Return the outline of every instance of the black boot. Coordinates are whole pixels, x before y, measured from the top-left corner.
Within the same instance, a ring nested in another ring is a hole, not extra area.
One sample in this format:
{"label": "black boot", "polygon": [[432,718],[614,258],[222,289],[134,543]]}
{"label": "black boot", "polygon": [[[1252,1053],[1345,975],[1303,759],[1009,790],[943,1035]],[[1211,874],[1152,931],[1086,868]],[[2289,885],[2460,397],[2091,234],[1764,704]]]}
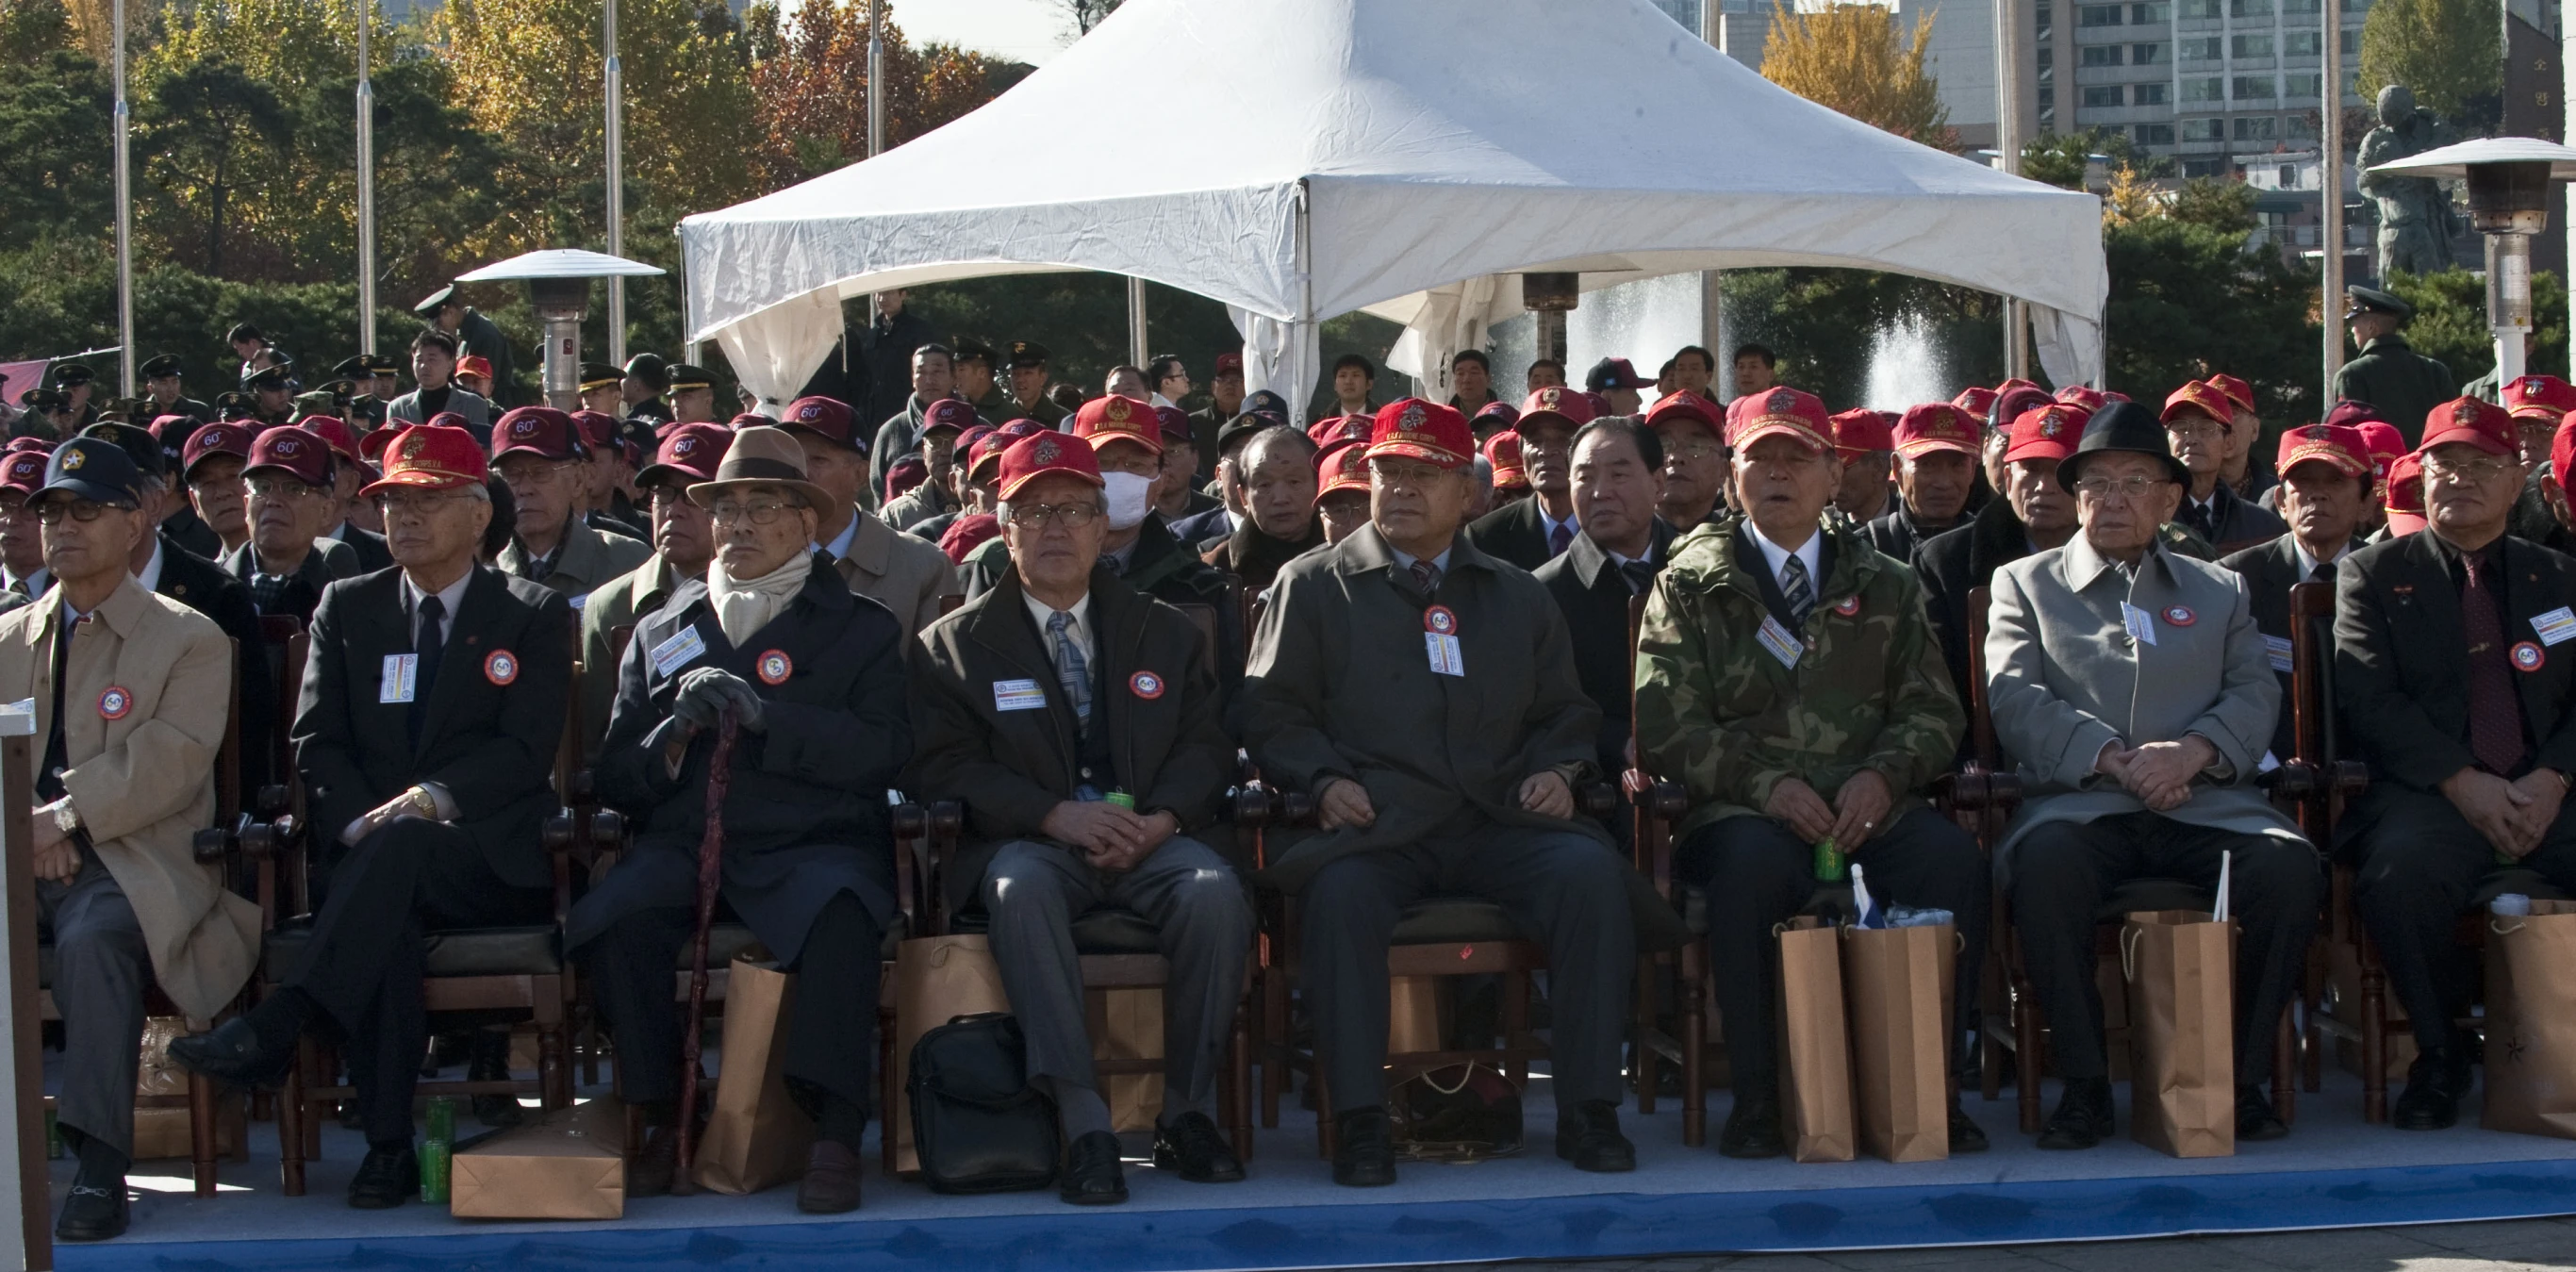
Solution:
{"label": "black boot", "polygon": [[2459,1102],[2471,1091],[2474,1082],[2468,1054],[2457,1045],[2430,1047],[2419,1051],[2409,1071],[2408,1081],[2393,1107],[2391,1125],[2402,1130],[2441,1130],[2456,1124]]}
{"label": "black boot", "polygon": [[1336,1184],[1353,1187],[1374,1187],[1394,1184],[1396,1175],[1391,1122],[1381,1106],[1340,1111],[1334,1116],[1338,1144],[1332,1174]]}
{"label": "black boot", "polygon": [[2036,1141],[2039,1148],[2053,1150],[2079,1150],[2092,1148],[2114,1133],[2111,1087],[2108,1077],[2066,1080],[2060,1103]]}
{"label": "black boot", "polygon": [[2275,1110],[2264,1088],[2258,1084],[2240,1084],[2237,1088],[2235,1137],[2238,1142],[2260,1142],[2286,1138],[2290,1128]]}
{"label": "black boot", "polygon": [[[511,1076],[508,1065],[512,1034],[506,1030],[479,1029],[473,1032],[467,1075],[468,1081],[481,1082],[508,1081]],[[485,1127],[502,1128],[519,1126],[525,1118],[515,1097],[503,1093],[472,1096],[472,1110],[478,1122]]]}
{"label": "black boot", "polygon": [[1787,1149],[1783,1130],[1782,1109],[1776,1094],[1772,1094],[1765,1083],[1764,1089],[1738,1094],[1720,1136],[1718,1150],[1724,1156],[1742,1159],[1760,1159],[1781,1156]]}
{"label": "black boot", "polygon": [[1559,1113],[1557,1128],[1556,1154],[1584,1171],[1610,1173],[1633,1171],[1636,1165],[1634,1145],[1620,1132],[1617,1103],[1606,1100],[1583,1101],[1571,1111]]}
{"label": "black boot", "polygon": [[360,1209],[389,1209],[414,1199],[420,1191],[418,1161],[412,1146],[406,1142],[397,1145],[371,1145],[349,1186],[348,1205]]}

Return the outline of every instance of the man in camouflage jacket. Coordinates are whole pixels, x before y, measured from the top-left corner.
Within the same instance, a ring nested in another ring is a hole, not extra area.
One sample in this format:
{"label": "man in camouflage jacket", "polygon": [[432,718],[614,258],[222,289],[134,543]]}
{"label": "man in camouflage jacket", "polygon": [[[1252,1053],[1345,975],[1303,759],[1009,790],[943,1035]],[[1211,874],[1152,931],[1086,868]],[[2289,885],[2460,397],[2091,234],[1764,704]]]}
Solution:
{"label": "man in camouflage jacket", "polygon": [[[1805,907],[1818,889],[1817,846],[1829,837],[1864,873],[1875,903],[1951,910],[1961,935],[1956,1002],[1964,1020],[1975,1005],[1989,903],[1988,871],[1972,837],[1932,809],[1921,795],[1949,765],[1965,721],[1914,576],[1847,521],[1825,517],[1839,476],[1826,415],[1818,399],[1790,388],[1741,397],[1729,410],[1738,488],[1748,512],[1696,530],[1678,545],[1646,608],[1635,667],[1637,743],[1641,765],[1686,787],[1692,807],[1680,826],[1675,875],[1705,891],[1709,963],[1725,1025],[1736,1100],[1718,1146],[1729,1157],[1770,1157],[1783,1151],[1774,1019],[1778,966],[1774,926]],[[1982,1149],[1986,1140],[1952,1095],[1951,1151]]]}

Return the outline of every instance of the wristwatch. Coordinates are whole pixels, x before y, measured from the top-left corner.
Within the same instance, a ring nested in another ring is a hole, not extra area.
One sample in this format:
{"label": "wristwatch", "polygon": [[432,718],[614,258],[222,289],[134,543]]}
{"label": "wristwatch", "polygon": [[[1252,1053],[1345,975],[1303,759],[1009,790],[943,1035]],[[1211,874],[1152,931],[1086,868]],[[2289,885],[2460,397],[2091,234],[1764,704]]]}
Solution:
{"label": "wristwatch", "polygon": [[76,835],[82,828],[82,822],[75,807],[67,798],[54,805],[53,818],[57,830],[66,836]]}
{"label": "wristwatch", "polygon": [[438,820],[438,808],[436,799],[426,787],[415,785],[407,792],[413,810],[418,816],[430,820]]}

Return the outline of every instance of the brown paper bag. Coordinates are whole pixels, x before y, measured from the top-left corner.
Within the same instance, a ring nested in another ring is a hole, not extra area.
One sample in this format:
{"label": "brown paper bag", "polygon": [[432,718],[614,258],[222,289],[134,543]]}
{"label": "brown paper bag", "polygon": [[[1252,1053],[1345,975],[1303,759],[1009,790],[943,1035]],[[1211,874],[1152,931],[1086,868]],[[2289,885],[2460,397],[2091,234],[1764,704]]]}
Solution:
{"label": "brown paper bag", "polygon": [[2213,922],[2206,911],[2130,912],[2120,936],[2130,1019],[2133,1139],[2179,1158],[2232,1156],[2234,1152],[2235,1094],[2233,1059],[2233,924]]}
{"label": "brown paper bag", "polygon": [[[1098,1060],[1160,1060],[1164,1053],[1163,993],[1159,988],[1099,990],[1086,994],[1086,1021]],[[1159,1073],[1102,1076],[1102,1093],[1110,1107],[1113,1129],[1120,1133],[1153,1131],[1164,1102],[1164,1078]]]}
{"label": "brown paper bag", "polygon": [[1779,1000],[1781,1049],[1780,1078],[1784,1126],[1793,1159],[1799,1162],[1845,1162],[1855,1157],[1853,1087],[1839,937],[1834,929],[1800,917],[1779,932],[1781,973]]}
{"label": "brown paper bag", "polygon": [[1868,1152],[1893,1162],[1945,1160],[1948,1156],[1949,1034],[1953,974],[1957,954],[1955,928],[1948,926],[1842,930],[1841,956],[1852,1052],[1859,1142]]}
{"label": "brown paper bag", "polygon": [[497,1219],[616,1219],[623,1216],[625,1108],[613,1096],[541,1114],[536,1120],[498,1134],[451,1158],[451,1212],[458,1217]]}
{"label": "brown paper bag", "polygon": [[721,1067],[716,1077],[711,1118],[696,1148],[695,1173],[699,1185],[714,1191],[737,1195],[755,1192],[802,1175],[814,1135],[814,1124],[786,1090],[783,1069],[787,1030],[794,1011],[795,976],[779,971],[774,963],[737,958],[729,966],[723,1017]]}
{"label": "brown paper bag", "polygon": [[[135,1109],[132,1160],[189,1159],[193,1157],[192,1111],[183,1105],[142,1106]],[[246,1128],[244,1101],[237,1094],[218,1098],[216,1109],[216,1150],[219,1156],[229,1156],[243,1140]]]}
{"label": "brown paper bag", "polygon": [[2534,899],[2530,917],[2486,915],[2486,1078],[2480,1125],[2487,1129],[2576,1139],[2576,991],[2570,969],[2576,969],[2576,902]]}
{"label": "brown paper bag", "polygon": [[188,1089],[188,1071],[165,1053],[169,1043],[190,1033],[185,1020],[179,1017],[155,1016],[147,1019],[140,1041],[136,1094],[141,1097],[186,1096]]}
{"label": "brown paper bag", "polygon": [[919,1172],[906,1091],[910,1056],[921,1035],[960,1016],[1009,1011],[1009,1003],[984,935],[962,935],[921,938],[904,941],[899,948],[894,989],[897,1018],[892,1080],[896,1096],[885,1129],[896,1136],[896,1173],[911,1177]]}

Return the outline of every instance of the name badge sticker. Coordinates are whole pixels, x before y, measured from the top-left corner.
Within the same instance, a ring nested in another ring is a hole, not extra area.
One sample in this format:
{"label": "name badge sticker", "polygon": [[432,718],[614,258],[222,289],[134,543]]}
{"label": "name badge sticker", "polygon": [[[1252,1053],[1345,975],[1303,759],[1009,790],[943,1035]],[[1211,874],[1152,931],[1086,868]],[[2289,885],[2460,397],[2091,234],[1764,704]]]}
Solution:
{"label": "name badge sticker", "polygon": [[2530,621],[2543,646],[2553,646],[2576,638],[2576,612],[2566,605],[2535,616]]}
{"label": "name badge sticker", "polygon": [[996,712],[1006,712],[1044,709],[1047,701],[1045,691],[1034,678],[994,681],[993,688]]}
{"label": "name badge sticker", "polygon": [[1462,649],[1458,636],[1427,630],[1425,636],[1429,669],[1437,674],[1460,677],[1465,676]]}
{"label": "name badge sticker", "polygon": [[2157,644],[2154,615],[2123,600],[2121,609],[2125,630],[2132,639],[2144,645],[2152,646]]}
{"label": "name badge sticker", "polygon": [[416,698],[418,655],[414,652],[384,655],[379,702],[386,704],[409,704]]}
{"label": "name badge sticker", "polygon": [[2293,668],[2292,642],[2287,638],[2267,635],[2263,639],[2272,669],[2280,674],[2292,674]]}
{"label": "name badge sticker", "polygon": [[659,677],[667,679],[680,669],[702,657],[707,650],[702,637],[694,626],[688,626],[652,647],[649,655],[654,672]]}
{"label": "name badge sticker", "polygon": [[1756,634],[1757,642],[1785,667],[1794,670],[1803,654],[1804,646],[1798,637],[1774,617],[1766,615]]}

